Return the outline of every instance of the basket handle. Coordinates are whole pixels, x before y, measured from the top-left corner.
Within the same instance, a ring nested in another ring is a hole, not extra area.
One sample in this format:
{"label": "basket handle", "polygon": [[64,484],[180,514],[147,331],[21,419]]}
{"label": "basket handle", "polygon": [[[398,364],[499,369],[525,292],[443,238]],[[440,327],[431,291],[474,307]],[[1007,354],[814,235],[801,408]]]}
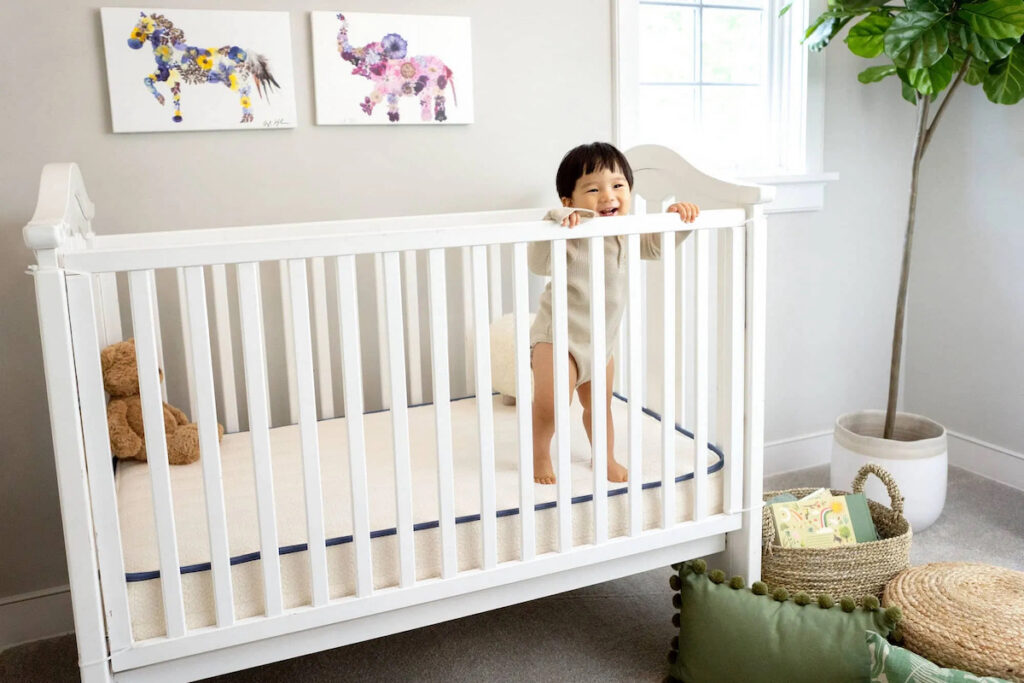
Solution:
{"label": "basket handle", "polygon": [[891,508],[897,516],[903,516],[904,499],[896,482],[892,475],[884,468],[876,464],[869,463],[861,467],[853,481],[851,490],[855,493],[862,493],[865,482],[868,474],[873,474],[879,478],[885,485],[891,500]]}

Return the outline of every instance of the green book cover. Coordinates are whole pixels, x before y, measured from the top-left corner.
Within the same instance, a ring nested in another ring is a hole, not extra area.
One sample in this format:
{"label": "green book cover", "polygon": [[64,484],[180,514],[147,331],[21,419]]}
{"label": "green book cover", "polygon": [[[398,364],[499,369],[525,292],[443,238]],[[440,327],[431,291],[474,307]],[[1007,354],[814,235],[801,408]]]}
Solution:
{"label": "green book cover", "polygon": [[783,493],[778,495],[777,495],[767,501],[766,505],[770,505],[777,502],[787,502],[796,501],[797,499],[795,496],[789,493]]}
{"label": "green book cover", "polygon": [[859,543],[879,540],[871,517],[865,494],[859,493],[845,496],[847,507],[854,530],[855,539]]}

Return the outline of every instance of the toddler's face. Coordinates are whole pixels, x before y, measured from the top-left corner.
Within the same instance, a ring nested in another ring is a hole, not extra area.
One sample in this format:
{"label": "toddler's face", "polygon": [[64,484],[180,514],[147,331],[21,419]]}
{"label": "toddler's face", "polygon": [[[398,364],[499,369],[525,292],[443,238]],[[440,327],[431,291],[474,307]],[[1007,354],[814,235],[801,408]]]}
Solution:
{"label": "toddler's face", "polygon": [[591,209],[604,216],[628,215],[631,201],[631,191],[625,177],[618,168],[612,169],[604,168],[581,176],[576,182],[572,197],[562,197],[563,206]]}

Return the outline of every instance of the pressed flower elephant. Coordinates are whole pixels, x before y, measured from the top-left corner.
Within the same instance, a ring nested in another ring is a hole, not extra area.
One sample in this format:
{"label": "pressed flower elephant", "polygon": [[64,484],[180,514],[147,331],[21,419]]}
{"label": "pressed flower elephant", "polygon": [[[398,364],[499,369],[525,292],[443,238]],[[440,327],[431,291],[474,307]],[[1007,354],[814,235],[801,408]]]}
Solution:
{"label": "pressed flower elephant", "polygon": [[181,84],[219,84],[238,94],[242,112],[241,123],[253,122],[251,91],[251,83],[254,83],[260,97],[268,96],[272,87],[280,87],[270,72],[267,57],[233,46],[203,48],[186,44],[184,32],[163,15],[140,13],[140,18],[133,29],[127,42],[130,48],[139,49],[148,42],[152,47],[157,70],[145,77],[144,84],[157,101],[163,106],[166,97],[157,90],[156,84],[161,82],[169,84],[174,104],[173,122],[181,122]]}
{"label": "pressed flower elephant", "polygon": [[379,41],[357,48],[350,44],[348,36],[348,23],[343,14],[338,14],[341,25],[338,35],[338,50],[341,58],[353,64],[352,74],[362,76],[374,82],[374,88],[359,106],[370,117],[375,106],[383,101],[387,101],[389,122],[399,122],[399,99],[406,96],[418,98],[421,106],[421,117],[423,121],[434,120],[441,123],[447,120],[445,90],[450,84],[454,102],[457,107],[452,70],[437,56],[421,56],[407,57],[407,41],[395,33],[388,34]]}

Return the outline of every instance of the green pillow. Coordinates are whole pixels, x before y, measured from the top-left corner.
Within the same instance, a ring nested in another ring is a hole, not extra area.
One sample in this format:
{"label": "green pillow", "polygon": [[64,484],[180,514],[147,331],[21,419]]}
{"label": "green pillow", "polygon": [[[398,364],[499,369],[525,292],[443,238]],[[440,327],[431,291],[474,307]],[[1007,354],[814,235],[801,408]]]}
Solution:
{"label": "green pillow", "polygon": [[871,683],[1010,683],[1004,679],[992,677],[981,677],[959,670],[942,668],[926,659],[903,648],[889,644],[885,639],[872,632],[866,632],[866,640],[871,659]]}
{"label": "green pillow", "polygon": [[902,616],[898,608],[880,609],[876,598],[865,598],[868,607],[856,607],[852,599],[845,599],[838,606],[826,595],[819,601],[801,593],[790,599],[783,589],[766,595],[767,587],[759,581],[749,590],[737,576],[728,581],[720,570],[707,573],[703,559],[678,565],[678,578],[674,575],[670,584],[679,592],[672,601],[679,610],[678,624],[680,631],[669,657],[671,664],[670,677],[688,683],[717,683],[761,681],[787,683],[839,683],[854,681],[865,683],[869,680],[870,659],[863,632],[869,630],[886,637]]}

